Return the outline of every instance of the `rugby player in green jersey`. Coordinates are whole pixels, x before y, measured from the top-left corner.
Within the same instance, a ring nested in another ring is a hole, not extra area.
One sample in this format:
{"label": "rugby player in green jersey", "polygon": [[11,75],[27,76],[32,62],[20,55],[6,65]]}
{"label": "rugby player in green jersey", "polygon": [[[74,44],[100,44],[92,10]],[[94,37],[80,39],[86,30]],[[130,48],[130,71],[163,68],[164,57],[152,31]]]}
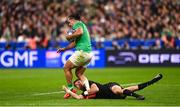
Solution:
{"label": "rugby player in green jersey", "polygon": [[[66,36],[66,39],[69,41],[71,41],[69,45],[67,47],[63,48],[59,48],[57,51],[57,53],[58,53],[71,49],[75,47],[76,51],[73,54],[67,61],[64,66],[64,71],[67,83],[67,88],[73,92],[77,92],[72,88],[74,87],[72,81],[73,76],[71,70],[75,68],[76,69],[75,72],[76,76],[82,81],[86,88],[85,94],[88,94],[89,87],[89,83],[87,78],[84,75],[84,73],[86,69],[88,63],[90,62],[93,55],[92,53],[90,36],[87,28],[85,24],[81,21],[80,20],[80,16],[76,14],[73,14],[67,18],[66,23],[75,31],[71,34]],[[70,94],[68,93],[67,92],[64,96],[65,99],[70,97]]]}

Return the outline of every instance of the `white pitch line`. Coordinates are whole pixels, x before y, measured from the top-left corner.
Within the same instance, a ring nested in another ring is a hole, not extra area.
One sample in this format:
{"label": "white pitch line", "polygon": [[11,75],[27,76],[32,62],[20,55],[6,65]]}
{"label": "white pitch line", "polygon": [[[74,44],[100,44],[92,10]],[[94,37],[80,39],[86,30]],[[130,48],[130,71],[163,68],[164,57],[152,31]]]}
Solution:
{"label": "white pitch line", "polygon": [[[54,92],[41,93],[37,93],[31,95],[33,96],[39,96],[44,95],[57,94],[61,94],[66,92],[64,91],[56,91]],[[136,82],[136,83],[122,84],[119,84],[124,87],[136,85],[142,83],[140,82]],[[178,85],[169,85],[172,86],[180,86]],[[160,85],[160,84],[159,83],[159,85]],[[164,86],[164,85],[163,84],[163,86]]]}
{"label": "white pitch line", "polygon": [[[40,96],[44,95],[57,94],[65,93],[65,91],[58,91],[57,92],[53,92],[41,93],[37,93],[31,95],[33,96]],[[136,82],[138,83],[134,83],[124,84],[120,84],[120,85],[125,87],[128,86],[136,85],[142,82]],[[168,86],[180,86],[178,85],[166,85]],[[161,85],[163,86],[165,86],[165,85]],[[162,84],[158,84],[160,85]]]}
{"label": "white pitch line", "polygon": [[[46,95],[55,94],[66,93],[63,91],[58,91],[57,92],[53,92],[41,93],[37,93],[31,95],[33,96],[39,96]],[[129,84],[122,84],[122,86],[126,86],[135,85],[139,83],[131,83]]]}
{"label": "white pitch line", "polygon": [[59,91],[57,92],[53,92],[41,93],[32,94],[32,96],[37,96],[46,95],[53,94],[66,93],[63,91]]}

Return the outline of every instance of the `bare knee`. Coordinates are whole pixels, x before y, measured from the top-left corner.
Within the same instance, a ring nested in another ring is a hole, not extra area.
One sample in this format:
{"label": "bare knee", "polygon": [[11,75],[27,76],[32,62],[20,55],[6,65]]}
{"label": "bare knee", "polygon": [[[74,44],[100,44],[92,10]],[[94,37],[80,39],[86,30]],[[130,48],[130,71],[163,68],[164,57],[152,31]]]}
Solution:
{"label": "bare knee", "polygon": [[64,71],[66,72],[67,71],[71,71],[72,68],[73,70],[74,66],[69,60],[68,60],[64,66]]}
{"label": "bare knee", "polygon": [[120,86],[116,85],[111,88],[111,89],[113,93],[118,94],[122,94],[123,92],[122,88]]}

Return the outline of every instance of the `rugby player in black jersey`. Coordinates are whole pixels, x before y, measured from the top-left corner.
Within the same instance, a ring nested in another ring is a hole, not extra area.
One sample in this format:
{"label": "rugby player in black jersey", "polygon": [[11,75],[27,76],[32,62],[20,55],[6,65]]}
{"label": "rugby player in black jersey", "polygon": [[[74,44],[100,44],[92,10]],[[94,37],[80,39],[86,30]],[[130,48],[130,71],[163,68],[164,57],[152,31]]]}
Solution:
{"label": "rugby player in black jersey", "polygon": [[152,80],[136,85],[127,87],[128,88],[124,88],[117,83],[115,82],[110,82],[105,84],[101,84],[93,81],[90,81],[89,79],[90,89],[87,93],[85,87],[84,85],[83,87],[83,83],[79,80],[75,80],[74,82],[74,86],[78,88],[78,89],[83,91],[84,92],[80,95],[76,94],[69,90],[68,89],[67,87],[63,86],[63,89],[68,93],[74,98],[79,99],[124,99],[128,96],[130,96],[134,97],[138,100],[143,100],[146,98],[143,96],[135,93],[135,91],[141,90],[148,86],[152,85],[152,84],[157,82],[158,81],[163,78],[162,74],[159,74],[152,79]]}

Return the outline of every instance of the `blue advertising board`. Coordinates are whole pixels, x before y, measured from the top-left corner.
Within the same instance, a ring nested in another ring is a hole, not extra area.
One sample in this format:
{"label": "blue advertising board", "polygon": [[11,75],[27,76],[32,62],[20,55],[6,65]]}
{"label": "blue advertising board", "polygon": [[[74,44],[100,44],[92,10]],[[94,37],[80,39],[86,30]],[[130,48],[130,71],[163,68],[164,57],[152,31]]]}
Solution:
{"label": "blue advertising board", "polygon": [[113,67],[130,66],[142,66],[140,67],[149,66],[164,66],[162,67],[171,66],[180,66],[180,51],[178,50],[145,50],[106,50],[106,62],[105,62],[107,67]]}
{"label": "blue advertising board", "polygon": [[[49,67],[63,67],[68,58],[75,52],[72,50],[68,50],[70,51],[66,51],[59,54],[56,53],[56,51],[46,51],[46,65],[44,66]],[[103,50],[94,50],[92,51],[93,55],[93,58],[92,58],[90,63],[89,63],[88,67],[92,68],[97,67],[95,68],[100,68],[105,66],[105,51]]]}
{"label": "blue advertising board", "polygon": [[[74,52],[73,50],[66,51],[62,53],[56,53],[56,51],[54,50],[20,50],[18,51],[0,51],[0,68],[62,68],[64,65],[66,61]],[[88,67],[92,67],[90,68],[96,67],[100,68],[105,66],[105,50],[103,49],[101,50],[93,50],[93,55],[94,55]]]}
{"label": "blue advertising board", "polygon": [[0,68],[24,68],[33,67],[35,68],[44,67],[44,51],[42,50],[31,50],[33,51],[25,50],[20,50],[16,51],[0,51]]}

